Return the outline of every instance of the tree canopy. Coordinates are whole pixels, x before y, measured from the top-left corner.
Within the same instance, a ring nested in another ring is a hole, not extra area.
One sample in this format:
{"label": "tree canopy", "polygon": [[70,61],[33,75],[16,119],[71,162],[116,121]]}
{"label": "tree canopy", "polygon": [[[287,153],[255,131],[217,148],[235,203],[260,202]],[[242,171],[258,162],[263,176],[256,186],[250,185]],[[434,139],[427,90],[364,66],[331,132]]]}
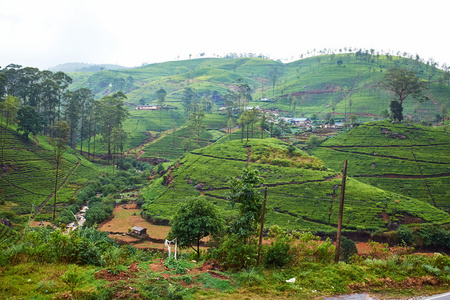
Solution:
{"label": "tree canopy", "polygon": [[[201,196],[197,198],[192,198],[183,203],[179,206],[175,216],[172,218],[170,237],[173,238],[177,238],[181,247],[190,247],[196,252],[198,257],[200,256],[200,250],[199,248],[201,239],[210,235],[222,231],[224,227],[223,221],[214,205]],[[196,244],[196,248],[192,247]]]}

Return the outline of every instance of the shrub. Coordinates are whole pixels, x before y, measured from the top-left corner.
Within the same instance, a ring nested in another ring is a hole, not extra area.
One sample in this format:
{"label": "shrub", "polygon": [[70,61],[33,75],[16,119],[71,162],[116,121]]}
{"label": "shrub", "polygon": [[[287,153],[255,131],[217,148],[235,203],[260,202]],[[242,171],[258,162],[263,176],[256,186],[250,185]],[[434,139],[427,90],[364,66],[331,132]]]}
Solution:
{"label": "shrub", "polygon": [[353,240],[347,238],[343,236],[341,237],[340,250],[340,259],[341,259],[346,262],[348,262],[350,261],[352,256],[356,254],[357,254],[358,251],[356,246]]}
{"label": "shrub", "polygon": [[257,261],[257,252],[258,254],[257,239],[252,239],[246,244],[242,243],[242,240],[233,235],[227,237],[218,250],[212,252],[212,256],[218,260],[225,269],[237,270],[244,269],[256,265]]}
{"label": "shrub", "polygon": [[438,224],[424,224],[417,232],[419,236],[423,239],[423,244],[427,246],[434,245],[432,246],[450,247],[450,232],[445,229],[445,228]]}
{"label": "shrub", "polygon": [[279,240],[271,244],[267,251],[265,255],[264,260],[265,265],[273,267],[282,267],[287,265],[293,260],[293,256],[290,252],[290,243],[283,240]]}
{"label": "shrub", "polygon": [[412,243],[414,239],[413,230],[410,228],[404,225],[400,225],[398,229],[397,230],[397,238],[399,243],[404,243],[408,244],[408,245]]}

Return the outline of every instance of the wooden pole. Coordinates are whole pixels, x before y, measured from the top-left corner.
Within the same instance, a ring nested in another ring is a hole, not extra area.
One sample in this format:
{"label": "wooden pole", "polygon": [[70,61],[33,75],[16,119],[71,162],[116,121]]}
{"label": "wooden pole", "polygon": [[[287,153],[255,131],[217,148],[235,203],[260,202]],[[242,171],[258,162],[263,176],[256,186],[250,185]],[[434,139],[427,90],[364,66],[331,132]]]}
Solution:
{"label": "wooden pole", "polygon": [[263,232],[264,225],[265,211],[266,205],[267,191],[267,187],[265,187],[264,196],[263,206],[261,223],[260,234],[259,242],[258,255],[258,264],[260,263],[261,257],[262,236]]}
{"label": "wooden pole", "polygon": [[340,198],[339,215],[337,233],[336,243],[335,254],[335,263],[339,263],[340,249],[341,236],[342,222],[343,212],[344,200],[345,190],[346,176],[347,164],[347,160],[344,160],[344,166],[342,180],[341,193]]}

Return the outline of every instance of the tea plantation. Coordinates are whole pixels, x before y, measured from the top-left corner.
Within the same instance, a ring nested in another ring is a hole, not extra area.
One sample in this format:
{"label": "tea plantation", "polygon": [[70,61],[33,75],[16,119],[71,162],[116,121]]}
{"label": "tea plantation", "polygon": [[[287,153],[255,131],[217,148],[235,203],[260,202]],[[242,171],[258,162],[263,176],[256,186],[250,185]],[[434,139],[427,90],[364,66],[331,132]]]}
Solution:
{"label": "tea plantation", "polygon": [[311,152],[316,156],[322,159],[328,168],[335,170],[341,170],[341,160],[348,159],[349,163],[348,175],[360,181],[385,190],[401,194],[407,197],[412,197],[430,204],[445,211],[450,210],[450,131],[445,127],[429,127],[407,124],[394,124],[386,122],[370,122],[356,127],[346,132],[324,142]]}
{"label": "tea plantation", "polygon": [[[148,219],[157,222],[166,222],[170,219],[178,204],[184,201],[189,197],[203,195],[216,205],[226,218],[235,215],[237,209],[230,206],[226,196],[229,191],[228,179],[238,176],[249,160],[249,167],[258,169],[265,181],[264,185],[258,188],[261,192],[264,186],[268,186],[267,204],[270,208],[267,216],[266,227],[275,224],[287,229],[308,230],[316,232],[334,232],[338,221],[339,194],[342,180],[340,172],[343,159],[349,159],[349,170],[353,166],[352,157],[344,157],[336,159],[334,170],[325,168],[327,161],[310,156],[304,152],[276,139],[250,139],[248,143],[238,140],[215,144],[202,149],[195,150],[181,158],[164,177],[155,180],[142,192],[147,202],[144,207]],[[410,217],[425,222],[450,223],[450,215],[427,203],[412,197],[380,189],[359,180],[360,178],[350,177],[347,181],[344,214],[344,229],[350,231],[361,230],[370,231],[385,230],[389,224],[403,222]]]}

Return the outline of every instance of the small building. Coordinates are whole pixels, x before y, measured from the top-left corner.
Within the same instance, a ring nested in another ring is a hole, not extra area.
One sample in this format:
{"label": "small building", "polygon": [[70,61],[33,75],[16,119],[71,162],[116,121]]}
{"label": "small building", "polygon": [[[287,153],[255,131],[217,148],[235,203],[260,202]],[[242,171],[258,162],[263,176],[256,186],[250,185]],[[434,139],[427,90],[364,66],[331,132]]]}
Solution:
{"label": "small building", "polygon": [[158,108],[157,106],[151,105],[142,105],[138,106],[134,109],[139,110],[157,110]]}
{"label": "small building", "polygon": [[292,125],[299,126],[304,126],[309,124],[310,122],[311,121],[307,118],[284,118],[285,123],[286,122],[288,122]]}
{"label": "small building", "polygon": [[144,228],[138,226],[134,226],[132,229],[132,233],[138,235],[145,235],[147,234],[146,230],[148,229]]}

